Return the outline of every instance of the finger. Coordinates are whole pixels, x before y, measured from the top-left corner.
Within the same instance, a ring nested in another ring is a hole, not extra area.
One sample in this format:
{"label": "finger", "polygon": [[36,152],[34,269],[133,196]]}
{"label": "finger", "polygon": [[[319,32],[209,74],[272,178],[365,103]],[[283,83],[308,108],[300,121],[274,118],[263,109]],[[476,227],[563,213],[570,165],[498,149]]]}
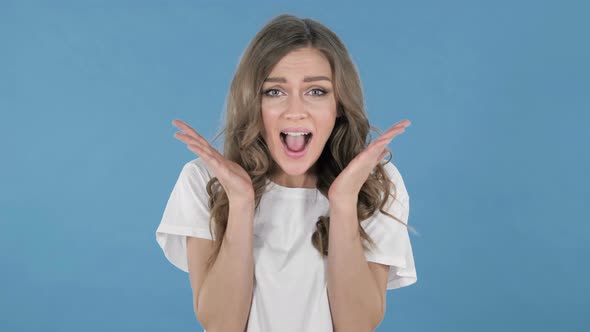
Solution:
{"label": "finger", "polygon": [[388,133],[393,130],[404,127],[403,124],[404,123],[399,122],[393,125],[384,132],[383,135],[387,134]]}
{"label": "finger", "polygon": [[207,154],[206,153],[202,148],[202,147],[192,144],[186,144],[186,148],[193,152],[199,156],[203,157]]}
{"label": "finger", "polygon": [[[385,136],[380,138],[371,144],[373,144],[367,150],[370,155],[377,158],[377,156],[381,155],[386,148],[389,143],[393,138],[394,137],[389,137]],[[396,133],[394,136],[405,131],[402,127],[394,132]],[[383,158],[379,158],[380,161]]]}
{"label": "finger", "polygon": [[406,119],[403,120],[399,122],[398,123],[398,124],[402,124],[403,126],[407,128],[408,127],[411,125],[411,121],[410,121]]}
{"label": "finger", "polygon": [[396,124],[388,129],[375,140],[375,142],[379,142],[385,139],[388,139],[398,133],[404,130],[405,127],[399,124]]}
{"label": "finger", "polygon": [[189,135],[184,133],[176,132],[174,135],[174,137],[178,139],[188,145],[189,144],[197,145],[202,148],[204,149],[206,146],[200,141]]}
{"label": "finger", "polygon": [[380,145],[383,143],[388,143],[394,137],[399,134],[404,132],[405,131],[404,127],[397,127],[395,128],[390,130],[381,136],[376,140],[373,143],[376,145]]}
{"label": "finger", "polygon": [[213,148],[208,145],[204,146],[201,142],[186,134],[177,132],[174,137],[185,143],[189,149],[205,159],[213,160],[214,158],[216,161],[220,154]]}
{"label": "finger", "polygon": [[211,154],[201,147],[193,144],[187,144],[187,149],[188,149],[199,156],[202,157],[207,164],[211,163],[212,159],[215,159]]}
{"label": "finger", "polygon": [[186,123],[180,120],[174,120],[172,123],[187,134],[196,138],[204,139],[196,130]]}
{"label": "finger", "polygon": [[411,124],[411,122],[409,120],[405,119],[403,120],[402,120],[397,123],[393,126],[391,127],[401,126],[405,128],[410,126]]}
{"label": "finger", "polygon": [[176,126],[183,131],[188,135],[195,138],[195,139],[200,140],[207,144],[209,144],[204,137],[197,132],[197,131],[187,124],[180,120],[175,120],[171,123]]}
{"label": "finger", "polygon": [[187,144],[192,144],[200,146],[202,149],[206,150],[209,154],[213,156],[220,155],[220,153],[205,140],[203,139],[197,139],[194,137],[186,133],[182,133],[178,132],[173,135],[180,140]]}
{"label": "finger", "polygon": [[400,133],[405,131],[405,127],[401,126],[394,126],[379,138],[380,139],[386,139],[391,138]]}
{"label": "finger", "polygon": [[204,149],[200,147],[194,145],[190,145],[191,149],[192,152],[197,151],[200,153],[196,153],[203,157],[203,158],[205,162],[210,168],[214,169],[214,174],[219,174],[219,168],[221,163],[217,154],[215,150],[212,154],[208,149]]}
{"label": "finger", "polygon": [[402,127],[405,128],[410,126],[411,124],[412,123],[408,120],[402,120],[390,127],[384,134],[385,134],[391,130]]}

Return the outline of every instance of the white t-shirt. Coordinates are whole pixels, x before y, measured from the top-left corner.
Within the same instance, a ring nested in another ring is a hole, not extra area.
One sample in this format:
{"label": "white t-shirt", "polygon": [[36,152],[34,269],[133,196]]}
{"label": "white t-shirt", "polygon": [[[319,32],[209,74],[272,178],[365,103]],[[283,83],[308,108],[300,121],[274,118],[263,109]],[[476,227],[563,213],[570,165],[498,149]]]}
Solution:
{"label": "white t-shirt", "polygon": [[[255,212],[253,248],[255,278],[253,296],[247,331],[252,332],[279,331],[283,332],[296,331],[332,332],[333,328],[329,306],[326,280],[327,258],[323,258],[311,243],[311,237],[316,228],[315,224],[320,215],[329,215],[329,201],[317,189],[303,188],[290,188],[268,181],[267,188]],[[172,191],[156,233],[157,242],[170,262],[183,271],[188,272],[186,245],[187,236],[214,239],[208,227],[209,212],[206,185],[213,174],[202,158],[198,157],[185,164]],[[417,278],[408,230],[397,221],[377,211],[374,215],[360,223],[378,246],[374,252],[364,251],[367,261],[390,265],[387,289],[395,289],[415,283]],[[390,161],[385,168],[398,189],[398,199],[393,202],[390,196],[386,211],[407,223],[409,212],[409,197],[402,178],[396,167]]]}

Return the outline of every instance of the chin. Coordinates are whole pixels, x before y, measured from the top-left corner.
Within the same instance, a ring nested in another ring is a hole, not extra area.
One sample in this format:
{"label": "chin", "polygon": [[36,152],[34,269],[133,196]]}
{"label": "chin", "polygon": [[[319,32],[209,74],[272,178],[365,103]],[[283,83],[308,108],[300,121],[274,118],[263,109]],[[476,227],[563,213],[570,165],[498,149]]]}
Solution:
{"label": "chin", "polygon": [[294,163],[291,161],[287,160],[282,162],[277,162],[277,164],[285,174],[292,176],[296,176],[306,174],[311,167],[312,166],[305,163]]}

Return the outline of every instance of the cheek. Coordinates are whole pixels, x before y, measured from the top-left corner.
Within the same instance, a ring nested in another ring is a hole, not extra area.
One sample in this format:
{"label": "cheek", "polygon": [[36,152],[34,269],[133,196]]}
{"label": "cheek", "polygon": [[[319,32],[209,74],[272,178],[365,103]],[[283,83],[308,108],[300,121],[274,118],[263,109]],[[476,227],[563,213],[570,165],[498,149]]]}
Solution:
{"label": "cheek", "polygon": [[274,118],[268,111],[268,109],[264,110],[263,108],[261,115],[262,113],[262,119],[263,125],[262,132],[261,134],[265,141],[269,144],[269,134],[273,133],[274,124],[276,124],[275,116]]}
{"label": "cheek", "polygon": [[337,114],[337,110],[335,105],[332,103],[329,105],[324,105],[321,112],[317,112],[316,115],[317,122],[323,129],[327,128],[332,129],[336,121]]}

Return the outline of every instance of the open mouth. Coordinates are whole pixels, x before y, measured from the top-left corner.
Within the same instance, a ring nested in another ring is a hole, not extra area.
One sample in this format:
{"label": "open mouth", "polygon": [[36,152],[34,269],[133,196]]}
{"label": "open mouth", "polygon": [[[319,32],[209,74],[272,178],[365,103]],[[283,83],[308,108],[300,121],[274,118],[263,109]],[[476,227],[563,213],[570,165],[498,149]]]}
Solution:
{"label": "open mouth", "polygon": [[281,141],[288,155],[292,157],[299,157],[304,155],[310,142],[312,138],[312,134],[310,133],[305,134],[303,138],[303,144],[301,144],[301,139],[296,139],[294,138],[290,139],[291,144],[287,144],[287,134],[283,133],[280,133]]}

